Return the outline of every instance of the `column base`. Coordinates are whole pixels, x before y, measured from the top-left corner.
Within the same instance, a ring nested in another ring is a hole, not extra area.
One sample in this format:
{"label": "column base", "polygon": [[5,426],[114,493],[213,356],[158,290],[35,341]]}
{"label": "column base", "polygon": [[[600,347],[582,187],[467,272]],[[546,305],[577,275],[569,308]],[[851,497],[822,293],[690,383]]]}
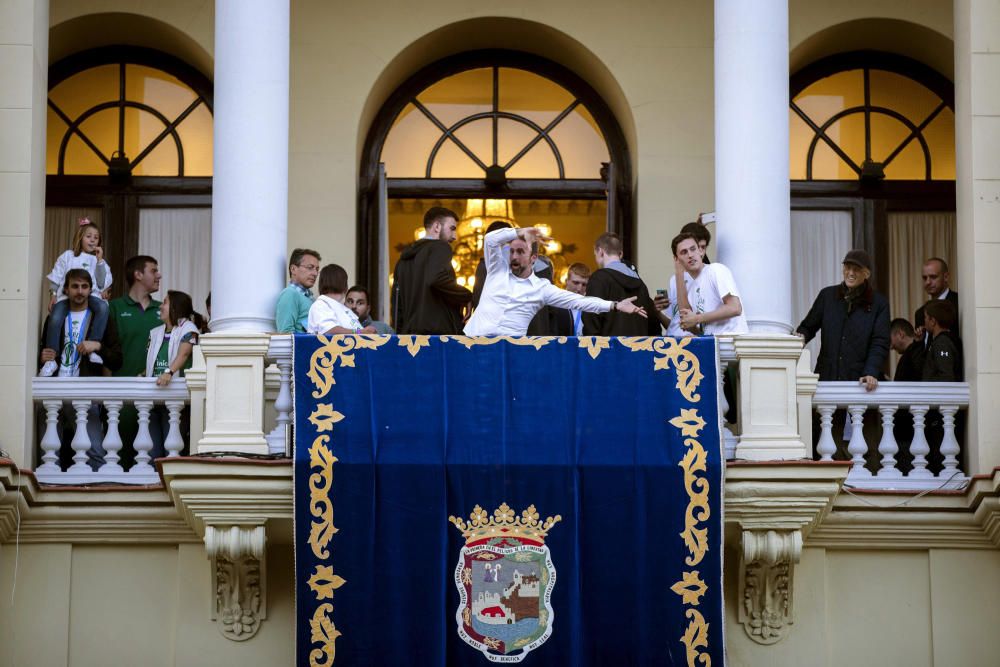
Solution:
{"label": "column base", "polygon": [[811,453],[807,449],[806,445],[799,439],[781,439],[765,437],[759,437],[741,436],[735,450],[735,456],[736,460],[767,461],[812,459]]}

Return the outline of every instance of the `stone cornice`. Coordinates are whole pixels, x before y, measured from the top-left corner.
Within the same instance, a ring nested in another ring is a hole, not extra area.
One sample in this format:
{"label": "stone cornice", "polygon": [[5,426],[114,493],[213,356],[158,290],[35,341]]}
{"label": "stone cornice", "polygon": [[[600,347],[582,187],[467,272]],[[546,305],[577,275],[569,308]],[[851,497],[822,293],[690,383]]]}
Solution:
{"label": "stone cornice", "polygon": [[726,524],[737,524],[742,530],[800,530],[806,533],[827,514],[849,470],[848,463],[818,463],[803,461],[760,463],[740,462],[728,464],[726,472],[725,518]]}
{"label": "stone cornice", "polygon": [[21,543],[67,543],[168,544],[191,543],[200,541],[175,508],[169,497],[160,486],[130,486],[62,487],[39,484],[33,473],[19,470],[10,460],[0,459],[0,543],[17,540]]}

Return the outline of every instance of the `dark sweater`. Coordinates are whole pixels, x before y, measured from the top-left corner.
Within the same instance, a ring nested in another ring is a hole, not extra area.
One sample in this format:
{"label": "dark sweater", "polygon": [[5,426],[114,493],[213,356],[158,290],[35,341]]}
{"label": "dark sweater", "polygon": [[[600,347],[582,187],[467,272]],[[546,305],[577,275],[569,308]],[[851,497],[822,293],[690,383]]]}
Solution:
{"label": "dark sweater", "polygon": [[604,313],[583,313],[582,318],[584,335],[617,336],[637,336],[660,335],[660,325],[655,316],[655,311],[646,286],[641,278],[623,273],[612,268],[602,268],[592,274],[587,286],[587,295],[612,301],[619,301],[633,296],[637,297],[634,304],[645,308],[648,318],[616,311]]}
{"label": "dark sweater", "polygon": [[452,251],[449,243],[436,239],[420,239],[404,250],[395,268],[391,302],[392,326],[398,334],[460,334],[462,327],[462,307],[472,300],[472,292],[457,284],[455,273],[451,263]]}

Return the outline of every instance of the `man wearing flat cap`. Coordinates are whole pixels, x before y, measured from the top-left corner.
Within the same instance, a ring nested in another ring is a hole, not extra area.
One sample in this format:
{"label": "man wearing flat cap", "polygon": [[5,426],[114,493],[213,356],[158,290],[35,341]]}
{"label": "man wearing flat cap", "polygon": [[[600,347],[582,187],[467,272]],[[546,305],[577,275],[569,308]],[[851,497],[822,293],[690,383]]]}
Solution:
{"label": "man wearing flat cap", "polygon": [[821,290],[810,310],[796,330],[808,342],[821,330],[821,347],[816,363],[815,371],[821,381],[834,380],[858,381],[870,392],[875,389],[890,347],[889,306],[886,297],[874,291],[870,282],[872,264],[869,255],[863,250],[854,249],[848,252],[843,261],[843,282]]}

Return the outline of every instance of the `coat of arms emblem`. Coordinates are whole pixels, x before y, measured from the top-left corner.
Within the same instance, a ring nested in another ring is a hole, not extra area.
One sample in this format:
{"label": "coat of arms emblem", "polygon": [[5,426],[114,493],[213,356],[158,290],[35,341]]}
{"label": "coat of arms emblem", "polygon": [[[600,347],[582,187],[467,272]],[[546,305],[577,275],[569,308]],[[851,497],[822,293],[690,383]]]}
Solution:
{"label": "coat of arms emblem", "polygon": [[550,601],[556,578],[550,552],[544,540],[552,526],[562,518],[558,515],[541,521],[533,504],[516,517],[513,509],[504,503],[490,515],[478,505],[473,510],[468,521],[450,515],[449,520],[461,531],[465,540],[455,570],[454,580],[459,593],[459,604],[456,614],[459,635],[466,643],[480,651],[492,662],[518,663],[532,650],[544,643],[551,634],[554,616]]}

